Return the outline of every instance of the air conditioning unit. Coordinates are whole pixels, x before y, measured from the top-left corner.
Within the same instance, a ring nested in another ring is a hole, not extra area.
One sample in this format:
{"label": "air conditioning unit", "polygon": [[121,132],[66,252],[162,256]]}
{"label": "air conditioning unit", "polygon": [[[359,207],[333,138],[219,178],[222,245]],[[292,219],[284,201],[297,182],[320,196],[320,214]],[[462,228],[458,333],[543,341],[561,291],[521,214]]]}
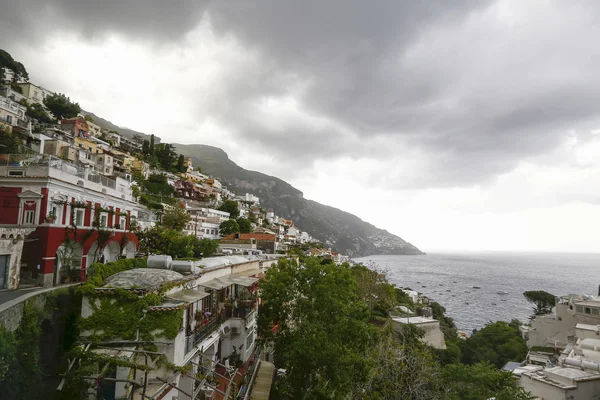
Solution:
{"label": "air conditioning unit", "polygon": [[237,327],[232,327],[231,329],[231,333],[232,335],[236,335],[240,333],[239,330],[239,328]]}

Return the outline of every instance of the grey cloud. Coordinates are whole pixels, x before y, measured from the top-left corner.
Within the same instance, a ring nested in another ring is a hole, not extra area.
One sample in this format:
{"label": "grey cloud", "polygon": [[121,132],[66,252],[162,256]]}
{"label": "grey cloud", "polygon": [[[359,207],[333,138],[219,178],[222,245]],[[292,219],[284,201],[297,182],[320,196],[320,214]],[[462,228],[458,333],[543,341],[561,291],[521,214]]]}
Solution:
{"label": "grey cloud", "polygon": [[154,0],[21,0],[4,0],[12,3],[8,6],[3,6],[0,15],[0,38],[5,39],[8,44],[16,44],[20,42],[31,44],[39,43],[50,33],[57,31],[74,32],[90,39],[98,39],[109,33],[117,33],[133,36],[137,39],[160,41],[173,41],[178,39],[196,25],[203,14],[210,0],[180,0],[174,1]]}
{"label": "grey cloud", "polygon": [[[284,164],[292,161],[309,167],[314,160],[348,155],[356,158],[366,155],[394,163],[403,147],[412,145],[428,155],[422,177],[412,181],[384,178],[385,185],[408,186],[443,186],[479,183],[511,170],[521,160],[550,152],[560,144],[567,129],[593,128],[600,120],[595,106],[600,98],[600,80],[594,60],[600,56],[597,44],[580,45],[594,32],[593,17],[600,9],[597,3],[588,2],[580,20],[567,19],[552,29],[566,36],[541,44],[546,26],[530,18],[524,23],[531,31],[503,26],[498,37],[497,27],[464,28],[482,18],[494,1],[417,2],[413,1],[368,2],[362,1],[223,1],[206,3],[189,0],[175,3],[160,1],[103,1],[51,0],[32,12],[33,0],[22,0],[7,14],[0,17],[0,33],[30,31],[42,35],[28,24],[31,16],[65,16],[56,23],[95,37],[113,31],[159,42],[176,40],[193,28],[204,14],[220,37],[233,36],[247,49],[260,55],[260,63],[254,71],[242,71],[229,79],[201,110],[229,127],[240,143],[269,152]],[[280,132],[253,118],[251,105],[265,96],[285,96],[296,81],[306,83],[307,88],[298,99],[307,112],[330,120],[332,124],[319,126],[299,122]],[[571,12],[571,4],[558,1],[555,5]],[[590,32],[580,29],[588,23]]]}

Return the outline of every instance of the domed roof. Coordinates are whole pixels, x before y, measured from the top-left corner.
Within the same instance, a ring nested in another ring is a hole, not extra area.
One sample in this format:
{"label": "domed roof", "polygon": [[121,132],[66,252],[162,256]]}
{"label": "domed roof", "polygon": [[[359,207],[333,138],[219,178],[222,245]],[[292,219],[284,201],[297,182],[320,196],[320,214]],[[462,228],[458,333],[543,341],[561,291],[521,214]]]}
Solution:
{"label": "domed roof", "polygon": [[141,288],[147,288],[159,285],[163,283],[183,278],[184,276],[177,272],[165,269],[139,268],[120,272],[111,276],[106,279],[104,287],[125,288],[130,288],[134,287]]}

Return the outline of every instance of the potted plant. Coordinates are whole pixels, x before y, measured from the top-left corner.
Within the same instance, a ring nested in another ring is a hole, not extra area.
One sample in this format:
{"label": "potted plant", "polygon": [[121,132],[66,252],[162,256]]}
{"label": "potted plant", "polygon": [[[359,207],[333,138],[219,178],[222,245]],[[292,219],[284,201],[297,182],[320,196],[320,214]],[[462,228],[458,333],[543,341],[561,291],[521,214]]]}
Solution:
{"label": "potted plant", "polygon": [[45,217],[45,222],[48,223],[53,223],[56,219],[57,218],[56,215],[52,212]]}
{"label": "potted plant", "polygon": [[121,227],[120,223],[115,223],[113,226],[114,229],[121,229]]}

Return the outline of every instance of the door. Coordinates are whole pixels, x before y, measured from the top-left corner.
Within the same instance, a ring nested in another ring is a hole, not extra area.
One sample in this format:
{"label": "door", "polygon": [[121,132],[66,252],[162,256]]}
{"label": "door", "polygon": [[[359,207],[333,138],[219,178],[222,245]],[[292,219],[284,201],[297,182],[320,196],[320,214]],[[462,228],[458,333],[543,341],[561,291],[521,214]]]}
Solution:
{"label": "door", "polygon": [[0,255],[0,289],[3,289],[7,288],[8,280],[9,258],[11,256],[5,255]]}

